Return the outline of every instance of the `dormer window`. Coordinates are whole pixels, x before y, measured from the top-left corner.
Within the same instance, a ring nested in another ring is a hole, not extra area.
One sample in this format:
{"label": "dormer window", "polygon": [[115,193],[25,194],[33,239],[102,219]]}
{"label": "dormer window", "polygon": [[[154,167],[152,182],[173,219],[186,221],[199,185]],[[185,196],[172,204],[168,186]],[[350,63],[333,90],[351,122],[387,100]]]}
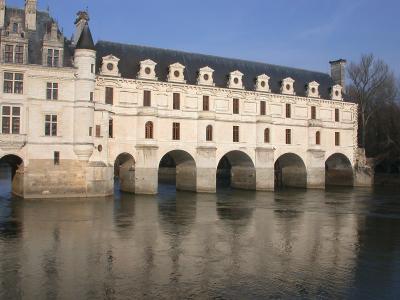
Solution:
{"label": "dormer window", "polygon": [[213,81],[213,74],[214,70],[211,68],[207,66],[206,67],[200,68],[199,71],[198,75],[197,84],[202,85],[214,86],[215,85]]}
{"label": "dormer window", "polygon": [[320,97],[318,89],[319,89],[319,84],[315,81],[311,82],[307,85],[307,97],[313,97],[318,98]]}
{"label": "dormer window", "polygon": [[19,27],[18,23],[13,23],[12,28],[13,33],[18,33],[18,27]]}
{"label": "dormer window", "polygon": [[4,63],[10,63],[23,64],[24,62],[24,45],[17,44],[17,45],[6,44],[4,47]]}
{"label": "dormer window", "polygon": [[331,95],[330,95],[332,100],[342,101],[343,100],[342,93],[342,86],[340,85],[336,85],[331,88]]}
{"label": "dormer window", "polygon": [[258,91],[270,92],[269,83],[269,81],[270,77],[265,74],[262,74],[257,77],[255,89]]}
{"label": "dormer window", "polygon": [[184,77],[184,74],[185,66],[177,62],[169,66],[169,72],[167,80],[171,82],[175,82],[186,83],[186,81]]}
{"label": "dormer window", "polygon": [[60,65],[60,50],[56,49],[48,49],[47,52],[47,66],[50,67],[59,67]]}
{"label": "dormer window", "polygon": [[242,79],[244,74],[237,70],[232,72],[231,72],[229,76],[228,87],[231,88],[241,89],[245,88],[243,86]]}
{"label": "dormer window", "polygon": [[283,79],[281,85],[281,93],[284,94],[291,95],[295,95],[294,88],[294,82],[295,82],[292,78],[288,77],[288,78]]}
{"label": "dormer window", "polygon": [[148,59],[140,62],[140,68],[138,74],[138,78],[141,79],[157,80],[155,69],[157,63],[149,59]]}
{"label": "dormer window", "polygon": [[122,75],[119,73],[118,64],[120,60],[120,59],[112,55],[109,55],[102,58],[102,60],[101,75],[118,76],[118,77]]}

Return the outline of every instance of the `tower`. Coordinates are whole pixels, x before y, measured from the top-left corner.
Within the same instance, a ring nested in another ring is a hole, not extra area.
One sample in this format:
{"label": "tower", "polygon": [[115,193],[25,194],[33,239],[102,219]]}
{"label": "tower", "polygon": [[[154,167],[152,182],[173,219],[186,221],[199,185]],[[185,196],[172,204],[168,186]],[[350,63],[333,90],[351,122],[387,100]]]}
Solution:
{"label": "tower", "polygon": [[36,16],[37,4],[37,0],[25,0],[25,27],[27,30],[31,30],[35,31],[36,29]]}
{"label": "tower", "polygon": [[95,69],[96,53],[93,40],[87,19],[85,19],[79,24],[82,24],[82,30],[77,40],[74,57],[74,64],[77,69],[75,85],[75,97],[74,120],[74,151],[79,160],[88,161],[93,152],[93,137],[89,135],[90,129],[88,128],[93,127],[94,119],[94,105],[92,101],[93,95],[95,88]]}
{"label": "tower", "polygon": [[346,60],[342,59],[338,59],[340,60],[330,61],[331,69],[331,76],[335,84],[339,84],[342,88],[344,92],[345,90],[345,72]]}
{"label": "tower", "polygon": [[4,27],[5,17],[5,0],[0,0],[0,29]]}

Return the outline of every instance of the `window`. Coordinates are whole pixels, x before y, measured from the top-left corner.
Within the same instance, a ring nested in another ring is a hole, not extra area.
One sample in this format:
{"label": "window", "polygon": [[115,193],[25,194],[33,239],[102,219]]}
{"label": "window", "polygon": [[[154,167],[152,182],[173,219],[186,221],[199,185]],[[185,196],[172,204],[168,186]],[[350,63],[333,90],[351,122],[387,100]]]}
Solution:
{"label": "window", "polygon": [[151,106],[151,91],[145,90],[144,93],[143,106]]}
{"label": "window", "polygon": [[5,134],[19,134],[20,132],[20,107],[7,106],[3,106],[2,109],[2,133]]}
{"label": "window", "polygon": [[113,138],[113,119],[109,119],[109,138]]}
{"label": "window", "polygon": [[173,109],[175,110],[179,110],[180,108],[180,94],[178,93],[173,93]]}
{"label": "window", "polygon": [[47,83],[47,100],[57,100],[58,98],[58,83]]}
{"label": "window", "polygon": [[339,109],[335,109],[335,122],[339,122],[340,118],[340,116]]}
{"label": "window", "polygon": [[316,118],[316,107],[315,106],[311,106],[311,119],[315,120]]}
{"label": "window", "polygon": [[60,153],[59,151],[55,151],[54,154],[54,165],[59,165],[60,163]]}
{"label": "window", "polygon": [[203,111],[209,111],[209,96],[203,96]]}
{"label": "window", "polygon": [[114,89],[111,87],[106,87],[105,94],[105,103],[108,104],[113,105],[113,103]]}
{"label": "window", "polygon": [[233,126],[233,142],[239,142],[239,126]]}
{"label": "window", "polygon": [[175,140],[180,140],[180,123],[175,123],[174,121],[173,126],[172,139]]}
{"label": "window", "polygon": [[267,127],[264,131],[264,143],[270,143],[270,129],[268,128]]}
{"label": "window", "polygon": [[95,130],[96,128],[96,137],[101,137],[101,126],[100,125],[96,125]]}
{"label": "window", "polygon": [[20,64],[24,63],[23,62],[24,52],[24,46],[22,45],[16,45],[15,48],[15,63]]}
{"label": "window", "polygon": [[59,67],[60,65],[60,50],[56,49],[48,49],[47,56],[47,66],[52,67]]}
{"label": "window", "polygon": [[21,64],[23,63],[24,53],[24,47],[25,46],[17,44],[19,45],[5,45],[4,50],[4,62],[7,63],[17,63]]}
{"label": "window", "polygon": [[12,25],[12,29],[13,33],[17,33],[18,31],[18,26],[19,28],[18,23],[13,23]]}
{"label": "window", "polygon": [[153,139],[153,123],[151,121],[147,121],[149,122],[146,122],[145,127],[145,138],[148,139]]}
{"label": "window", "polygon": [[239,99],[233,99],[233,114],[239,114]]}
{"label": "window", "polygon": [[291,144],[291,129],[286,129],[286,144]]}
{"label": "window", "polygon": [[320,131],[317,131],[316,134],[316,145],[320,145],[321,143],[321,136]]}
{"label": "window", "polygon": [[93,133],[92,132],[93,128],[91,127],[89,127],[89,136],[92,136]]}
{"label": "window", "polygon": [[288,104],[287,102],[286,107],[286,118],[291,118],[291,104]]}
{"label": "window", "polygon": [[260,115],[266,115],[266,103],[265,101],[261,101],[260,104]]}
{"label": "window", "polygon": [[206,141],[212,141],[213,139],[213,127],[210,125],[209,124],[206,128]]}
{"label": "window", "polygon": [[4,58],[4,62],[7,63],[13,63],[13,45],[5,45]]}
{"label": "window", "polygon": [[335,146],[340,146],[340,133],[339,132],[335,132]]}
{"label": "window", "polygon": [[4,93],[9,93],[22,94],[23,92],[23,77],[24,75],[20,73],[13,73],[5,72],[4,75],[4,85],[3,89]]}
{"label": "window", "polygon": [[95,72],[95,65],[93,64],[91,64],[91,73],[94,74]]}
{"label": "window", "polygon": [[45,115],[45,136],[57,136],[57,115]]}
{"label": "window", "polygon": [[92,92],[90,92],[90,102],[93,102],[94,100],[94,93]]}

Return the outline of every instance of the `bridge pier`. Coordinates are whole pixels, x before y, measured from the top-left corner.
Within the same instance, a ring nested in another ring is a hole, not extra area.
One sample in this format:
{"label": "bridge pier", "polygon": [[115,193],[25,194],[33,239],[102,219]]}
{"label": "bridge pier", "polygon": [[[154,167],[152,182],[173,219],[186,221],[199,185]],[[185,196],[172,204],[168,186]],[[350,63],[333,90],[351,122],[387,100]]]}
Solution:
{"label": "bridge pier", "polygon": [[312,189],[325,189],[325,151],[318,149],[309,149],[307,152],[307,188]]}
{"label": "bridge pier", "polygon": [[274,191],[274,185],[275,181],[274,176],[275,176],[274,171],[274,149],[272,148],[258,147],[260,148],[256,148],[256,190],[261,191]]}
{"label": "bridge pier", "polygon": [[157,194],[158,190],[158,166],[157,147],[145,145],[141,145],[136,147],[137,151],[137,161],[135,167],[135,194]]}
{"label": "bridge pier", "polygon": [[196,175],[197,179],[196,182],[196,186],[197,192],[206,193],[216,193],[216,170],[215,166],[216,162],[216,146],[210,146],[208,147],[197,147],[197,170]]}

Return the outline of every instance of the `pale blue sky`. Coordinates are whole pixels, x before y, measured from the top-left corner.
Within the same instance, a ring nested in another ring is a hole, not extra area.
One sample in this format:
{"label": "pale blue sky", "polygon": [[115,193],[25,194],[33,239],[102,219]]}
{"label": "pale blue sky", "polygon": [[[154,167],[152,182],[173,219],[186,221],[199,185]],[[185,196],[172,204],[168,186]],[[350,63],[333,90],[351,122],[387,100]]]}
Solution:
{"label": "pale blue sky", "polygon": [[[400,74],[400,1],[392,0],[371,1],[363,0],[285,0],[273,1],[251,0],[244,1],[222,0],[149,0],[143,1],[127,0],[39,0],[39,7],[43,10],[50,6],[50,12],[59,22],[68,38],[74,30],[73,22],[77,11],[88,7],[91,19],[91,29],[95,40],[101,39],[134,44],[145,45],[266,62],[276,64],[327,72],[329,71],[329,60],[340,58],[351,60],[358,60],[361,54],[371,52],[386,61],[399,76]],[[6,0],[7,4],[13,6],[23,6],[24,0]]]}

